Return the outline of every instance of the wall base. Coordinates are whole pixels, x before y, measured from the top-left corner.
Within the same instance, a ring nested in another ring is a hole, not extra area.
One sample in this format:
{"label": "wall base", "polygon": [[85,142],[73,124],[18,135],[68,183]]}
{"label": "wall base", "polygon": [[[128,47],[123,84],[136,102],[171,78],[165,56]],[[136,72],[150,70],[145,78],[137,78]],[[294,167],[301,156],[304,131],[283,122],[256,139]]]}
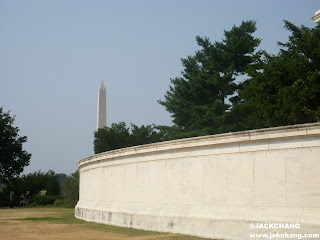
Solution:
{"label": "wall base", "polygon": [[[271,233],[269,232],[278,233],[297,234],[320,233],[320,225],[308,224],[300,224],[300,229],[252,229],[248,226],[251,224],[264,223],[276,223],[280,222],[274,220],[266,222],[235,219],[216,219],[187,217],[173,217],[144,215],[98,210],[94,210],[75,206],[75,214],[76,218],[92,222],[100,223],[117,226],[153,231],[175,233],[201,237],[216,239],[244,240],[251,239],[260,239],[258,238],[250,238],[250,234],[261,233]],[[289,220],[283,223],[290,223]]]}

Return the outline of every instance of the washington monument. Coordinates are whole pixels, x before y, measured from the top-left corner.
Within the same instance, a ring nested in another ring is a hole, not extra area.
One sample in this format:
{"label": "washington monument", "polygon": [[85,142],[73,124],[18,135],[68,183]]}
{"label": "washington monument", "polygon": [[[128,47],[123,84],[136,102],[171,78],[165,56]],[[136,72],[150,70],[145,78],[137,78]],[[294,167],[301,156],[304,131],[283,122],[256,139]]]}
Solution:
{"label": "washington monument", "polygon": [[97,113],[97,130],[100,128],[104,128],[106,125],[106,89],[104,85],[103,81],[102,81],[99,88],[98,92],[98,96]]}

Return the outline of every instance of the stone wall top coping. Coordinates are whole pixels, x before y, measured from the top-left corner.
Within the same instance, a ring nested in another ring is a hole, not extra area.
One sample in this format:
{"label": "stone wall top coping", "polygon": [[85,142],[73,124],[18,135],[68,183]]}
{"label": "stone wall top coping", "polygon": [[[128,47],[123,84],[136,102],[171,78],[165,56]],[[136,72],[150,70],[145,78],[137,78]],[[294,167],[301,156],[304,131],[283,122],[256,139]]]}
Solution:
{"label": "stone wall top coping", "polygon": [[185,148],[192,148],[230,144],[235,144],[243,142],[262,141],[266,141],[274,139],[283,139],[297,137],[320,136],[320,123],[310,123],[306,124],[302,124],[260,129],[244,131],[226,133],[211,135],[181,139],[148,144],[123,148],[121,149],[113,150],[101,153],[82,159],[77,162],[77,167],[102,160],[106,160],[124,156],[148,154],[157,152],[177,150]]}

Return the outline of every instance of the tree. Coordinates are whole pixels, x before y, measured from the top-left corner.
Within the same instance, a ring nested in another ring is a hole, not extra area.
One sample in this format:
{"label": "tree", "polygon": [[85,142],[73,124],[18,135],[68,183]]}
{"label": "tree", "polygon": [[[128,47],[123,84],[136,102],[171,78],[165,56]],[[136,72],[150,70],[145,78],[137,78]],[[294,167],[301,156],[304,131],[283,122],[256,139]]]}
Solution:
{"label": "tree", "polygon": [[0,182],[3,182],[7,184],[13,179],[19,176],[19,174],[23,171],[24,167],[29,165],[31,156],[27,151],[23,150],[22,144],[27,141],[27,136],[18,136],[19,128],[13,126],[14,118],[10,116],[9,112],[5,113],[1,107],[0,109]]}
{"label": "tree", "polygon": [[79,171],[75,171],[77,172],[71,174],[71,175],[66,177],[64,181],[63,188],[63,193],[65,197],[68,201],[74,202],[76,203],[79,199]]}
{"label": "tree", "polygon": [[131,136],[132,146],[140,145],[144,144],[148,144],[162,141],[164,137],[164,136],[163,132],[158,130],[157,126],[153,125],[145,125],[147,126],[142,125],[141,127],[136,126],[135,124],[131,124]]}
{"label": "tree", "polygon": [[252,62],[252,56],[260,41],[252,35],[256,29],[256,23],[253,21],[244,21],[239,27],[235,26],[229,31],[224,32],[225,38],[220,42],[211,43],[208,38],[196,37],[196,41],[201,48],[194,56],[190,56],[186,59],[182,59],[184,70],[181,77],[171,79],[172,85],[166,93],[164,101],[157,101],[162,105],[172,114],[174,125],[183,132],[189,132],[189,135],[201,135],[210,134],[228,131],[233,119],[229,113],[232,109],[240,100],[237,92],[241,88],[241,84],[235,81],[236,77],[245,73],[246,69]]}
{"label": "tree", "polygon": [[121,122],[117,124],[113,123],[111,127],[107,127],[99,129],[95,132],[94,146],[94,150],[96,154],[97,153],[126,147],[152,143],[161,141],[165,139],[165,131],[161,130],[161,129],[154,125],[148,125],[139,127],[135,124],[131,124],[131,127],[126,127],[126,122]]}
{"label": "tree", "polygon": [[107,151],[121,148],[126,147],[131,145],[130,131],[127,127],[125,122],[121,122],[117,124],[113,123],[110,127],[101,128],[94,132],[94,152],[97,153],[103,152]]}
{"label": "tree", "polygon": [[285,28],[291,32],[288,43],[278,43],[281,48],[277,55],[271,55],[263,51],[255,57],[256,61],[248,72],[251,78],[244,83],[244,88],[240,93],[247,105],[247,109],[252,113],[251,118],[256,120],[256,127],[270,127],[320,121],[320,27],[319,25],[311,29],[304,26],[299,27],[287,21],[284,21]]}
{"label": "tree", "polygon": [[63,187],[64,180],[66,179],[67,175],[63,173],[59,173],[57,174],[56,175],[57,179],[59,183],[60,189],[64,188]]}
{"label": "tree", "polygon": [[31,195],[36,195],[39,191],[43,190],[47,190],[47,194],[50,195],[59,195],[61,190],[60,185],[58,179],[58,175],[52,170],[50,170],[46,173],[40,172],[40,171],[32,173],[22,175],[21,177],[18,177],[11,181],[10,188],[10,190],[14,190],[17,194],[26,193],[26,191],[30,191]]}

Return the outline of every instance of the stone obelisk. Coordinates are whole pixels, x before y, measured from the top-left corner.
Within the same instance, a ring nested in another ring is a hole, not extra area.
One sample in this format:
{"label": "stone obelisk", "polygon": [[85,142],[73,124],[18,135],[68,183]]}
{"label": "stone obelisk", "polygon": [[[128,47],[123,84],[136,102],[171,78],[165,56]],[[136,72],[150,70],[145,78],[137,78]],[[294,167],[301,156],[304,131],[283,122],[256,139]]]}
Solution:
{"label": "stone obelisk", "polygon": [[97,113],[97,130],[100,128],[104,128],[106,125],[106,89],[104,85],[103,81],[102,81],[99,88],[98,92],[98,96]]}

